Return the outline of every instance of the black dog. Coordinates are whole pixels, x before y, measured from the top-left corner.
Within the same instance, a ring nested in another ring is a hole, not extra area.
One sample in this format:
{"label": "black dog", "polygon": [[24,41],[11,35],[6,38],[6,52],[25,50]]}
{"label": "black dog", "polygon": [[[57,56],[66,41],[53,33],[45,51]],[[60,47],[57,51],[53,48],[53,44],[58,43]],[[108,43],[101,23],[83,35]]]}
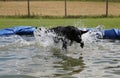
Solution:
{"label": "black dog", "polygon": [[89,31],[83,31],[77,28],[78,27],[70,26],[62,27],[64,26],[59,26],[57,27],[56,27],[48,29],[49,30],[45,33],[50,32],[52,32],[56,34],[57,35],[53,38],[55,43],[59,43],[57,42],[62,41],[62,45],[63,43],[62,48],[66,50],[67,50],[67,45],[69,40],[70,44],[71,46],[74,41],[78,43],[80,43],[81,48],[85,47],[84,46],[84,42],[83,42],[81,37],[82,35],[83,34]]}

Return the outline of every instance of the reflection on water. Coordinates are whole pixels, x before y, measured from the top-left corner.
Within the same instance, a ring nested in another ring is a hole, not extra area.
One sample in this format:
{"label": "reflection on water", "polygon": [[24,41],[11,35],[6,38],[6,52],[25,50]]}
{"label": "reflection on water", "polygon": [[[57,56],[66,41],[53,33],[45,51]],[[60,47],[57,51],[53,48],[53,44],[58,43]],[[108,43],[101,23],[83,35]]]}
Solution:
{"label": "reflection on water", "polygon": [[[63,60],[55,62],[55,64],[58,64],[62,66],[55,66],[55,68],[58,68],[63,70],[58,70],[58,71],[55,75],[56,77],[61,76],[65,77],[63,76],[69,77],[74,74],[79,73],[84,69],[84,64],[81,56],[79,59],[76,59],[65,55],[59,52],[57,51],[59,50],[54,49],[54,51],[52,51],[55,58],[56,57]],[[66,73],[66,71],[67,71],[67,72]]]}
{"label": "reflection on water", "polygon": [[102,40],[97,41],[99,42],[93,42],[95,41],[89,42],[85,41],[85,46],[82,50],[79,46],[80,45],[75,44],[72,46],[68,47],[69,49],[70,50],[66,53],[67,52],[61,52],[60,48],[54,46],[50,47],[49,46],[45,47],[39,46],[33,36],[22,36],[24,37],[16,36],[10,36],[6,37],[0,37],[0,78],[120,78],[120,41]]}

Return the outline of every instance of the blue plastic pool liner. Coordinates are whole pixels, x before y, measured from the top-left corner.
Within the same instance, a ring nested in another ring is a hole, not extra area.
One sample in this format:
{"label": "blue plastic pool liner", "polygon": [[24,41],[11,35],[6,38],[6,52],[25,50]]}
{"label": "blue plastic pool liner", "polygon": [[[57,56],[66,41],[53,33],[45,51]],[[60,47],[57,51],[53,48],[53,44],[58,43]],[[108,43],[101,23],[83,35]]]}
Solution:
{"label": "blue plastic pool liner", "polygon": [[17,34],[18,35],[32,35],[34,31],[36,28],[37,27],[29,26],[16,26],[14,27],[2,29],[0,29],[0,36],[11,35]]}

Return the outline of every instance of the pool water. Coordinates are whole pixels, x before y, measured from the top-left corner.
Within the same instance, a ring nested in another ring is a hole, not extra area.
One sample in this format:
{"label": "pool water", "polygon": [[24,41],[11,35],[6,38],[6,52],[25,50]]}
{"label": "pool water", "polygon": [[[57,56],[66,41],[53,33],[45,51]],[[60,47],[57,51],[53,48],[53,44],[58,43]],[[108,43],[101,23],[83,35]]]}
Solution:
{"label": "pool water", "polygon": [[[43,36],[43,39],[42,40],[38,40],[36,37],[32,36],[17,36],[19,35],[4,36],[0,37],[0,78],[120,78],[120,41],[118,40],[110,40],[96,39],[98,40],[92,39],[86,34],[87,36],[84,35],[84,39],[85,45],[83,49],[81,48],[80,48],[79,44],[75,43],[71,46],[68,47],[68,52],[64,52],[60,47],[61,47],[61,44],[53,44],[50,38],[46,40]],[[47,41],[45,44],[44,41]]]}

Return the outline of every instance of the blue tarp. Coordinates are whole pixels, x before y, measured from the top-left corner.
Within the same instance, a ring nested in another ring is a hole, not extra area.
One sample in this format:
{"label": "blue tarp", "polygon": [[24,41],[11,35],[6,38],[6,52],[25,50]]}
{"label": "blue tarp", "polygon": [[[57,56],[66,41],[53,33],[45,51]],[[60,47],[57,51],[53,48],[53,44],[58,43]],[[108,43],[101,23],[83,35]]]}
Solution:
{"label": "blue tarp", "polygon": [[[13,35],[15,34],[20,35],[33,35],[34,30],[35,32],[36,27],[30,26],[17,26],[15,27],[8,28],[2,29],[0,29],[0,36]],[[103,39],[120,39],[120,30],[116,29],[109,29],[105,30],[102,30],[101,32],[103,35]],[[91,30],[90,28],[89,30]]]}
{"label": "blue tarp", "polygon": [[9,35],[17,34],[18,35],[32,35],[34,30],[37,28],[30,26],[17,26],[16,27],[6,28],[4,29],[0,29],[0,36]]}
{"label": "blue tarp", "polygon": [[103,30],[103,39],[120,39],[120,30],[116,29],[111,29],[107,30]]}
{"label": "blue tarp", "polygon": [[[118,29],[113,28],[113,29],[105,29],[106,30],[96,29],[99,30],[100,33],[95,34],[97,35],[97,34],[101,36],[103,36],[102,39],[120,39],[120,30]],[[87,28],[87,30],[91,31],[92,30],[94,31],[94,28]],[[97,32],[99,32],[97,31]],[[100,34],[100,33],[102,33]],[[100,38],[101,39],[101,37]],[[102,35],[101,34],[102,34]],[[99,38],[99,37],[98,38]]]}

